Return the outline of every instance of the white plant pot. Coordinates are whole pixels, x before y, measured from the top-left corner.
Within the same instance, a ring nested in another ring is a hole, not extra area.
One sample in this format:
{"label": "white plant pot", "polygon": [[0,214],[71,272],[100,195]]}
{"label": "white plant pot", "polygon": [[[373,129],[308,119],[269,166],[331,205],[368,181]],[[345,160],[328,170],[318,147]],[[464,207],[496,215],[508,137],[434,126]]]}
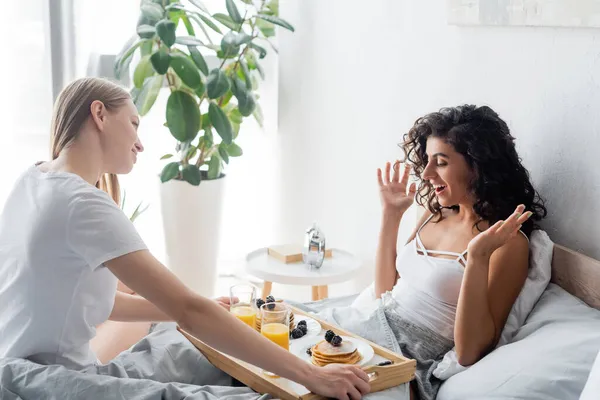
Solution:
{"label": "white plant pot", "polygon": [[217,275],[217,257],[219,249],[220,227],[222,211],[222,202],[225,178],[214,180],[203,180],[198,187],[183,181],[171,180],[165,183],[160,183],[160,193],[167,265],[176,276],[187,286],[203,296],[214,298]]}

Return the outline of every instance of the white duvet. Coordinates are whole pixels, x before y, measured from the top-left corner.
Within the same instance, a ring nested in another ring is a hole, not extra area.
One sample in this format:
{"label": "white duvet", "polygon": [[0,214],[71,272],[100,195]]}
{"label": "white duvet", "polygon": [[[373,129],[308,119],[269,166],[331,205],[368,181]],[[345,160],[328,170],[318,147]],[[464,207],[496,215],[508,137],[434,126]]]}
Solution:
{"label": "white duvet", "polygon": [[596,356],[600,348],[600,312],[588,306],[556,285],[550,284],[536,305],[526,322],[517,332],[510,344],[498,348],[467,370],[459,373],[448,379],[441,387],[437,400],[491,399],[564,400],[578,400],[585,385]]}

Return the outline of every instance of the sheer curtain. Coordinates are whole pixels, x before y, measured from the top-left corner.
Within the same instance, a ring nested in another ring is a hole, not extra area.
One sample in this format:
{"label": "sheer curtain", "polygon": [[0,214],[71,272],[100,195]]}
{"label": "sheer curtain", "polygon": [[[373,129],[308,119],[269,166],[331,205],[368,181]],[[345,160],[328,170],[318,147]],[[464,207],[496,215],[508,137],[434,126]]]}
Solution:
{"label": "sheer curtain", "polygon": [[4,6],[5,17],[0,25],[0,38],[2,36],[3,60],[0,64],[0,73],[3,83],[0,93],[0,168],[0,206],[3,204],[15,180],[23,170],[36,161],[47,158],[50,120],[52,108],[52,76],[49,33],[49,17],[48,0],[31,0],[26,2],[12,1]]}
{"label": "sheer curtain", "polygon": [[[259,127],[252,117],[246,119],[242,125],[238,141],[244,152],[243,156],[233,160],[226,169],[227,179],[224,199],[219,264],[219,271],[221,275],[236,274],[242,266],[245,254],[254,249],[274,243],[275,222],[273,218],[277,215],[278,166],[279,160],[276,143],[277,121],[277,57],[272,51],[262,63],[267,79],[261,84],[260,101],[265,117],[264,128]],[[158,193],[159,185],[158,174],[165,162],[160,160],[161,155],[174,152],[175,144],[167,128],[163,127],[166,100],[168,95],[164,93],[159,96],[151,112],[142,119],[139,134],[145,149],[132,173],[119,178],[126,193],[125,211],[130,213],[140,201],[149,207],[136,221],[136,226],[152,252],[161,260],[165,260],[160,206]],[[99,71],[91,63],[97,62],[99,55],[115,55],[128,38],[134,34],[139,11],[139,0],[105,0],[101,2],[77,1],[74,8],[76,40],[76,70],[78,76],[84,76],[90,71]],[[225,0],[204,0],[203,2],[212,13],[226,12]]]}

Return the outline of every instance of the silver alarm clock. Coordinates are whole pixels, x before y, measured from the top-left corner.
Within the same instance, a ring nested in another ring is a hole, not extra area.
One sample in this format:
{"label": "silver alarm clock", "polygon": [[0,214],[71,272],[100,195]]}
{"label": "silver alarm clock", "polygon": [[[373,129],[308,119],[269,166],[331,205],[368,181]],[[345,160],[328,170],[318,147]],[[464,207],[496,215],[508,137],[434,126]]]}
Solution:
{"label": "silver alarm clock", "polygon": [[326,246],[325,236],[315,222],[311,227],[306,230],[305,234],[303,250],[302,254],[303,258],[303,262],[307,265],[318,269],[322,266],[325,256]]}

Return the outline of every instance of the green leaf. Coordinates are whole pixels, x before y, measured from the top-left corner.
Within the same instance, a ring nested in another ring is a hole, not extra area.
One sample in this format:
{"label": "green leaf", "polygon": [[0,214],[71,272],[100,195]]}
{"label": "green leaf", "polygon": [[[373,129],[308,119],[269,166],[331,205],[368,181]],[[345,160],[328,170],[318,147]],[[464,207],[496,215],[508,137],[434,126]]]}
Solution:
{"label": "green leaf", "polygon": [[199,0],[189,0],[190,2],[191,3],[204,12],[208,14],[209,12],[205,5]]}
{"label": "green leaf", "polygon": [[166,182],[176,177],[179,173],[179,162],[173,162],[166,164],[161,173],[160,179],[161,177],[161,182]]}
{"label": "green leaf", "polygon": [[262,108],[259,106],[261,105],[257,103],[255,109],[253,113],[253,115],[255,118],[260,127],[263,127],[264,121],[263,113],[262,112]]}
{"label": "green leaf", "polygon": [[176,73],[182,80],[184,84],[193,89],[198,88],[202,82],[201,83],[201,78],[197,68],[193,61],[184,54],[176,53],[171,54],[171,60],[170,65]]}
{"label": "green leaf", "polygon": [[231,123],[228,118],[220,107],[214,102],[210,102],[209,107],[209,111],[210,119],[217,132],[222,139],[226,144],[231,144],[233,137],[233,132],[232,128]]}
{"label": "green leaf", "polygon": [[229,102],[233,95],[234,94],[230,91],[228,91],[221,99],[219,102],[224,109],[225,106],[229,106],[231,105]]}
{"label": "green leaf", "polygon": [[225,74],[221,69],[215,68],[210,73],[207,78],[207,83],[206,83],[208,98],[214,99],[220,97],[226,93],[230,88],[230,84]]}
{"label": "green leaf", "polygon": [[200,52],[196,47],[192,46],[188,46],[188,51],[189,49],[190,53],[192,59],[196,65],[205,76],[208,75],[208,67],[204,58]]}
{"label": "green leaf", "polygon": [[153,67],[156,72],[162,75],[166,74],[170,64],[171,58],[170,54],[166,52],[163,48],[161,48],[153,54],[150,58]]}
{"label": "green leaf", "polygon": [[200,124],[200,113],[198,105],[193,97],[185,91],[175,91],[171,93],[167,102],[166,116],[167,124],[172,135],[180,142],[191,141],[195,138],[199,130]]}
{"label": "green leaf", "polygon": [[253,0],[240,0],[246,4],[252,5],[253,4]]}
{"label": "green leaf", "polygon": [[137,36],[132,36],[126,43],[121,51],[117,55],[115,59],[114,68],[114,74],[117,79],[120,79],[122,72],[128,68],[135,50],[141,45],[148,41],[141,39],[137,39]]}
{"label": "green leaf", "polygon": [[231,122],[234,123],[241,124],[243,121],[243,117],[237,108],[234,108],[229,114],[228,116]]}
{"label": "green leaf", "polygon": [[164,75],[156,75],[151,77],[150,77],[145,80],[141,90],[138,95],[135,102],[136,107],[141,117],[147,114],[155,102],[163,83]]}
{"label": "green leaf", "polygon": [[219,49],[217,52],[217,57],[221,59],[233,59],[237,57],[237,54],[226,54],[221,50]]}
{"label": "green leaf", "polygon": [[256,63],[257,61],[254,52],[248,51],[245,54],[245,58],[248,64],[249,69],[256,69]]}
{"label": "green leaf", "polygon": [[212,130],[209,125],[205,130],[205,134],[203,138],[206,146],[208,148],[212,147],[214,143],[214,139],[213,135]]}
{"label": "green leaf", "polygon": [[183,11],[177,10],[172,10],[168,12],[168,19],[175,24],[177,30],[178,25],[181,18],[184,13]]}
{"label": "green leaf", "polygon": [[279,0],[270,0],[266,5],[269,10],[274,14],[272,15],[279,15]]}
{"label": "green leaf", "polygon": [[260,13],[256,15],[256,17],[272,23],[278,25],[287,29],[293,32],[295,31],[294,27],[286,21],[276,16],[267,15],[265,14]]}
{"label": "green leaf", "polygon": [[242,60],[240,61],[241,69],[242,73],[243,71],[243,76],[245,80],[246,87],[251,87],[251,77],[250,72],[246,63],[244,60]]}
{"label": "green leaf", "polygon": [[147,205],[143,208],[141,208],[143,203],[141,202],[140,202],[130,217],[130,220],[133,224],[138,217],[148,209],[149,205]]}
{"label": "green leaf", "polygon": [[265,74],[263,69],[261,65],[257,62],[256,65],[256,69],[258,70],[259,74],[264,81],[265,78]]}
{"label": "green leaf", "polygon": [[156,31],[158,35],[162,41],[167,47],[171,47],[175,43],[176,39],[176,24],[172,21],[165,19],[163,19],[156,24]]}
{"label": "green leaf", "polygon": [[184,13],[182,13],[181,18],[186,28],[188,34],[192,36],[192,37],[195,36],[195,32],[193,26],[190,21],[188,16]]}
{"label": "green leaf", "polygon": [[184,180],[192,185],[197,186],[200,184],[201,180],[201,174],[199,168],[192,164],[189,164],[184,166],[181,172],[182,172],[182,176],[183,180]]}
{"label": "green leaf", "polygon": [[159,159],[162,160],[168,159],[173,157],[173,155],[171,154],[166,154],[164,155]]}
{"label": "green leaf", "polygon": [[222,34],[222,32],[216,24],[211,20],[207,17],[201,14],[198,14],[198,17],[208,26],[215,31],[220,34]]}
{"label": "green leaf", "polygon": [[201,126],[203,130],[211,124],[210,117],[208,113],[206,113],[201,116]]}
{"label": "green leaf", "polygon": [[239,27],[239,24],[237,24],[227,15],[221,13],[217,13],[213,15],[213,18],[225,26],[231,29],[232,30],[237,31]]}
{"label": "green leaf", "polygon": [[231,143],[231,144],[227,146],[227,153],[232,157],[239,157],[243,155],[243,150],[235,143]]}
{"label": "green leaf", "polygon": [[235,43],[239,45],[245,44],[250,42],[252,39],[252,37],[242,32],[243,33],[238,33],[236,34]]}
{"label": "green leaf", "polygon": [[226,0],[226,7],[229,15],[233,21],[234,22],[240,24],[244,21],[240,14],[233,0]]}
{"label": "green leaf", "polygon": [[275,27],[273,23],[260,19],[257,18],[256,23],[256,25],[265,37],[271,37],[275,36]]}
{"label": "green leaf", "polygon": [[138,35],[142,38],[147,39],[151,39],[155,36],[156,32],[156,28],[154,26],[148,25],[139,25],[136,30]]}
{"label": "green leaf", "polygon": [[134,105],[137,101],[137,99],[141,91],[141,89],[137,88],[135,86],[131,88],[130,92],[131,98],[132,96],[132,100],[134,103]]}
{"label": "green leaf", "polygon": [[245,97],[246,93],[246,86],[244,82],[240,78],[236,77],[232,80],[231,90],[239,101],[240,97]]}
{"label": "green leaf", "polygon": [[240,129],[240,124],[234,123],[232,123],[232,125],[234,132],[234,137],[233,135],[234,140],[237,139]]}
{"label": "green leaf", "polygon": [[174,2],[166,6],[165,9],[166,10],[170,11],[175,10],[185,10],[185,9],[184,5],[178,2]]}
{"label": "green leaf", "polygon": [[204,44],[202,41],[197,38],[193,36],[180,36],[176,38],[175,43],[182,45],[191,46],[203,46]]}
{"label": "green leaf", "polygon": [[250,43],[249,46],[250,47],[258,51],[259,53],[259,58],[262,59],[266,56],[267,52],[264,48],[254,43]]}
{"label": "green leaf", "polygon": [[239,53],[240,47],[237,43],[237,33],[231,31],[224,35],[221,41],[221,49],[225,56],[237,55]]}
{"label": "green leaf", "polygon": [[207,175],[208,179],[216,179],[220,177],[221,173],[221,161],[218,155],[219,154],[214,154],[208,163],[209,168],[208,171]]}
{"label": "green leaf", "polygon": [[140,47],[141,53],[142,56],[149,55],[153,54],[152,53],[154,41],[150,40],[148,40],[143,43],[142,43]]}
{"label": "green leaf", "polygon": [[152,76],[155,72],[150,61],[150,55],[145,55],[147,56],[142,57],[135,69],[133,77],[133,80],[135,87],[140,88],[142,87],[146,78]]}
{"label": "green leaf", "polygon": [[256,102],[252,93],[246,91],[246,95],[243,99],[245,100],[241,101],[238,97],[238,107],[240,112],[243,116],[247,116],[251,115],[254,111],[256,107]]}
{"label": "green leaf", "polygon": [[218,148],[219,154],[223,161],[228,164],[229,162],[229,155],[227,154],[227,150],[225,146],[227,146],[226,144],[222,143],[218,146]]}
{"label": "green leaf", "polygon": [[232,91],[238,100],[238,104],[239,112],[244,116],[249,116],[254,111],[256,104],[255,100],[252,93],[248,89],[245,84],[241,79],[236,77],[233,82]]}
{"label": "green leaf", "polygon": [[145,19],[149,25],[154,25],[163,18],[164,10],[160,5],[153,3],[144,3],[141,7],[141,14]]}

